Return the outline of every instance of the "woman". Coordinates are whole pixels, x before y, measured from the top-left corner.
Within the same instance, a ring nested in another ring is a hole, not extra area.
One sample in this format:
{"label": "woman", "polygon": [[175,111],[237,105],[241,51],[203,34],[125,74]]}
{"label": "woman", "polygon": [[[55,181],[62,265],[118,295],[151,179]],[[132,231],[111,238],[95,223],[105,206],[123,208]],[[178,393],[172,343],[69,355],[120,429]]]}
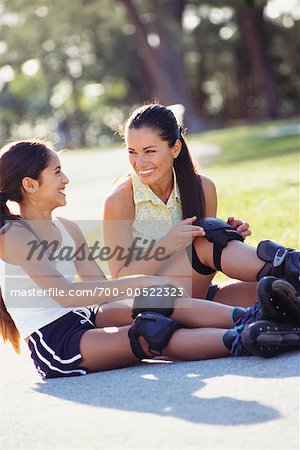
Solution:
{"label": "woman", "polygon": [[[254,303],[256,281],[266,275],[275,274],[272,265],[275,255],[282,247],[264,240],[258,247],[257,251],[241,242],[249,232],[247,223],[230,218],[231,229],[224,221],[202,219],[216,216],[217,204],[216,190],[212,181],[196,172],[180,127],[171,110],[161,105],[155,103],[143,106],[134,111],[121,130],[129,155],[132,173],[106,200],[104,214],[104,226],[106,245],[117,242],[122,248],[128,248],[134,244],[140,247],[137,252],[140,256],[151,243],[152,254],[160,248],[164,250],[164,258],[132,258],[130,263],[113,257],[109,261],[110,270],[113,277],[125,276],[138,273],[164,275],[181,281],[191,296],[201,298],[213,298],[209,284],[217,269],[222,271],[229,277],[246,282],[232,284],[223,288],[214,296],[217,301],[233,305],[248,306]],[[295,260],[295,273],[291,278],[299,290],[299,253],[289,256]],[[215,230],[210,229],[211,222]],[[280,277],[284,273],[279,270]]]}
{"label": "woman", "polygon": [[[37,141],[22,141],[13,143],[3,149],[0,157],[1,234],[0,234],[1,290],[3,290],[0,303],[0,329],[3,339],[11,341],[16,350],[19,350],[19,339],[22,338],[27,342],[31,356],[40,375],[45,378],[81,375],[91,372],[128,366],[145,357],[151,357],[159,353],[177,359],[202,359],[229,355],[258,354],[266,357],[296,348],[290,342],[278,351],[273,345],[271,354],[266,346],[263,352],[256,342],[263,329],[264,335],[268,328],[274,331],[278,326],[283,337],[293,328],[300,343],[300,330],[297,325],[284,324],[281,316],[275,314],[280,323],[269,321],[271,315],[258,304],[252,311],[205,301],[190,299],[191,304],[187,307],[187,300],[180,296],[183,292],[179,284],[165,277],[146,276],[107,281],[94,259],[89,258],[89,249],[80,229],[73,222],[61,218],[53,220],[52,211],[66,204],[66,187],[69,181],[63,172],[57,154],[49,146]],[[154,310],[150,291],[158,283],[172,296],[171,289],[176,289],[171,308]],[[150,301],[140,303],[138,295],[132,312],[132,301],[118,300],[118,298],[126,296],[126,291],[138,288],[150,295]],[[20,215],[13,215],[7,205],[8,200],[18,202]],[[278,302],[283,305],[287,297],[295,295],[278,295]],[[267,292],[266,305],[271,309],[270,296]],[[289,316],[289,323],[298,320],[295,315]],[[294,299],[287,298],[293,309]],[[132,313],[136,317],[132,325]]]}

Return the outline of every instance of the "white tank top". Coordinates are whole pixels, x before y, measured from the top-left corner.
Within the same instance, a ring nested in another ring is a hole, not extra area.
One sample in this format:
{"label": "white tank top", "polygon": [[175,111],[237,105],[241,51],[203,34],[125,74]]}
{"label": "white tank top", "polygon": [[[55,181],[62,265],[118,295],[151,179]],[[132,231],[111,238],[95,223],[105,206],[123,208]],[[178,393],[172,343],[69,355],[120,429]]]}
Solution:
{"label": "white tank top", "polygon": [[[43,291],[28,275],[21,267],[4,261],[0,259],[0,283],[3,299],[7,309],[20,333],[21,338],[25,338],[31,335],[35,331],[50,323],[71,311],[82,310],[86,308],[64,308],[49,295],[37,295],[37,292],[43,293]],[[77,271],[74,263],[74,259],[70,260],[57,260],[49,262],[55,265],[56,269],[69,281],[73,281]],[[70,247],[75,250],[75,243],[72,237],[65,228],[59,219],[55,219],[54,223],[61,233],[61,242],[53,256],[54,256],[64,247]],[[34,290],[36,294],[33,295]]]}

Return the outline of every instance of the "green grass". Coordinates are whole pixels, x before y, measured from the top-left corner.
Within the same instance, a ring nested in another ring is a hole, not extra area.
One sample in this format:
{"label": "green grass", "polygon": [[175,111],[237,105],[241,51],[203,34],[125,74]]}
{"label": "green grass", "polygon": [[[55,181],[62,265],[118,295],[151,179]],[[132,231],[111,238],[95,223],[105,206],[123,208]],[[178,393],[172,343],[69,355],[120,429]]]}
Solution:
{"label": "green grass", "polygon": [[268,159],[288,153],[299,153],[299,127],[297,122],[291,121],[279,121],[277,122],[269,122],[257,125],[247,125],[230,128],[204,133],[197,137],[191,138],[200,142],[212,143],[218,145],[223,149],[222,153],[215,163],[222,166],[226,163],[236,163],[244,161]]}
{"label": "green grass", "polygon": [[[250,245],[257,245],[260,240],[268,238],[288,246],[299,248],[299,146],[300,142],[299,135],[293,134],[290,126],[294,122],[273,122],[268,124],[237,127],[205,133],[196,138],[200,144],[204,142],[216,144],[222,148],[222,153],[203,171],[206,175],[213,179],[217,187],[219,200],[218,216],[226,219],[230,215],[244,219],[249,222],[253,234],[245,241]],[[289,135],[284,135],[284,130],[289,130]]]}

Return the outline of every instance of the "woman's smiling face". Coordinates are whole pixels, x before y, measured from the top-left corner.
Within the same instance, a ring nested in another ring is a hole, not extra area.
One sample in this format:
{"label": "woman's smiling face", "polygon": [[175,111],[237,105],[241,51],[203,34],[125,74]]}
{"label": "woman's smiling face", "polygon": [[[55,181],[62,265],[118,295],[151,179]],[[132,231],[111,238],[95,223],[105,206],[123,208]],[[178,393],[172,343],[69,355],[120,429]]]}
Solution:
{"label": "woman's smiling face", "polygon": [[125,140],[129,155],[129,160],[131,165],[143,184],[152,185],[172,177],[172,173],[174,158],[178,153],[178,145],[176,140],[174,147],[170,147],[167,141],[163,140],[156,131],[148,127],[143,127],[138,129],[134,128],[128,129],[125,138]]}

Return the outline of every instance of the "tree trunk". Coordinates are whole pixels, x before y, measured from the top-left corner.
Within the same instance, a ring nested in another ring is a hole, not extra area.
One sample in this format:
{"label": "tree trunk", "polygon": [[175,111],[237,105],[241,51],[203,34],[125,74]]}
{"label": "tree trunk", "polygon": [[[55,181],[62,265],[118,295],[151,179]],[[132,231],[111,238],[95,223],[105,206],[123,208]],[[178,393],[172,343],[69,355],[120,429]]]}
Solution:
{"label": "tree trunk", "polygon": [[249,64],[249,60],[247,54],[245,51],[245,43],[243,37],[242,37],[240,42],[235,51],[236,65],[237,94],[237,101],[235,111],[236,115],[235,119],[249,119],[251,116],[251,109],[248,101],[250,93],[249,84],[249,73],[250,69]]}
{"label": "tree trunk", "polygon": [[201,55],[201,59],[197,65],[197,71],[195,77],[195,83],[193,91],[193,97],[196,103],[200,114],[202,118],[207,118],[209,114],[206,108],[206,102],[208,98],[208,94],[204,91],[203,87],[204,83],[207,78],[206,59],[206,54],[204,50],[202,51],[199,47],[199,51]]}
{"label": "tree trunk", "polygon": [[154,24],[160,40],[159,46],[155,48],[150,46],[147,38],[148,34],[146,27],[141,21],[136,7],[131,0],[120,0],[126,5],[129,20],[135,25],[137,42],[139,46],[142,59],[147,73],[148,73],[151,90],[149,94],[152,98],[156,98],[162,103],[168,105],[180,103],[185,107],[185,122],[190,132],[198,132],[208,128],[205,122],[199,118],[194,105],[189,96],[187,88],[187,78],[184,60],[184,53],[181,44],[182,31],[181,24],[182,15],[186,0],[156,1],[151,1],[155,19]]}
{"label": "tree trunk", "polygon": [[279,102],[276,84],[268,58],[266,49],[267,45],[267,37],[264,28],[263,7],[255,6],[253,1],[249,0],[246,4],[240,5],[238,8],[242,30],[249,56],[249,60],[257,96],[261,103],[260,108],[260,115],[261,119],[274,118],[278,116],[278,106]]}

